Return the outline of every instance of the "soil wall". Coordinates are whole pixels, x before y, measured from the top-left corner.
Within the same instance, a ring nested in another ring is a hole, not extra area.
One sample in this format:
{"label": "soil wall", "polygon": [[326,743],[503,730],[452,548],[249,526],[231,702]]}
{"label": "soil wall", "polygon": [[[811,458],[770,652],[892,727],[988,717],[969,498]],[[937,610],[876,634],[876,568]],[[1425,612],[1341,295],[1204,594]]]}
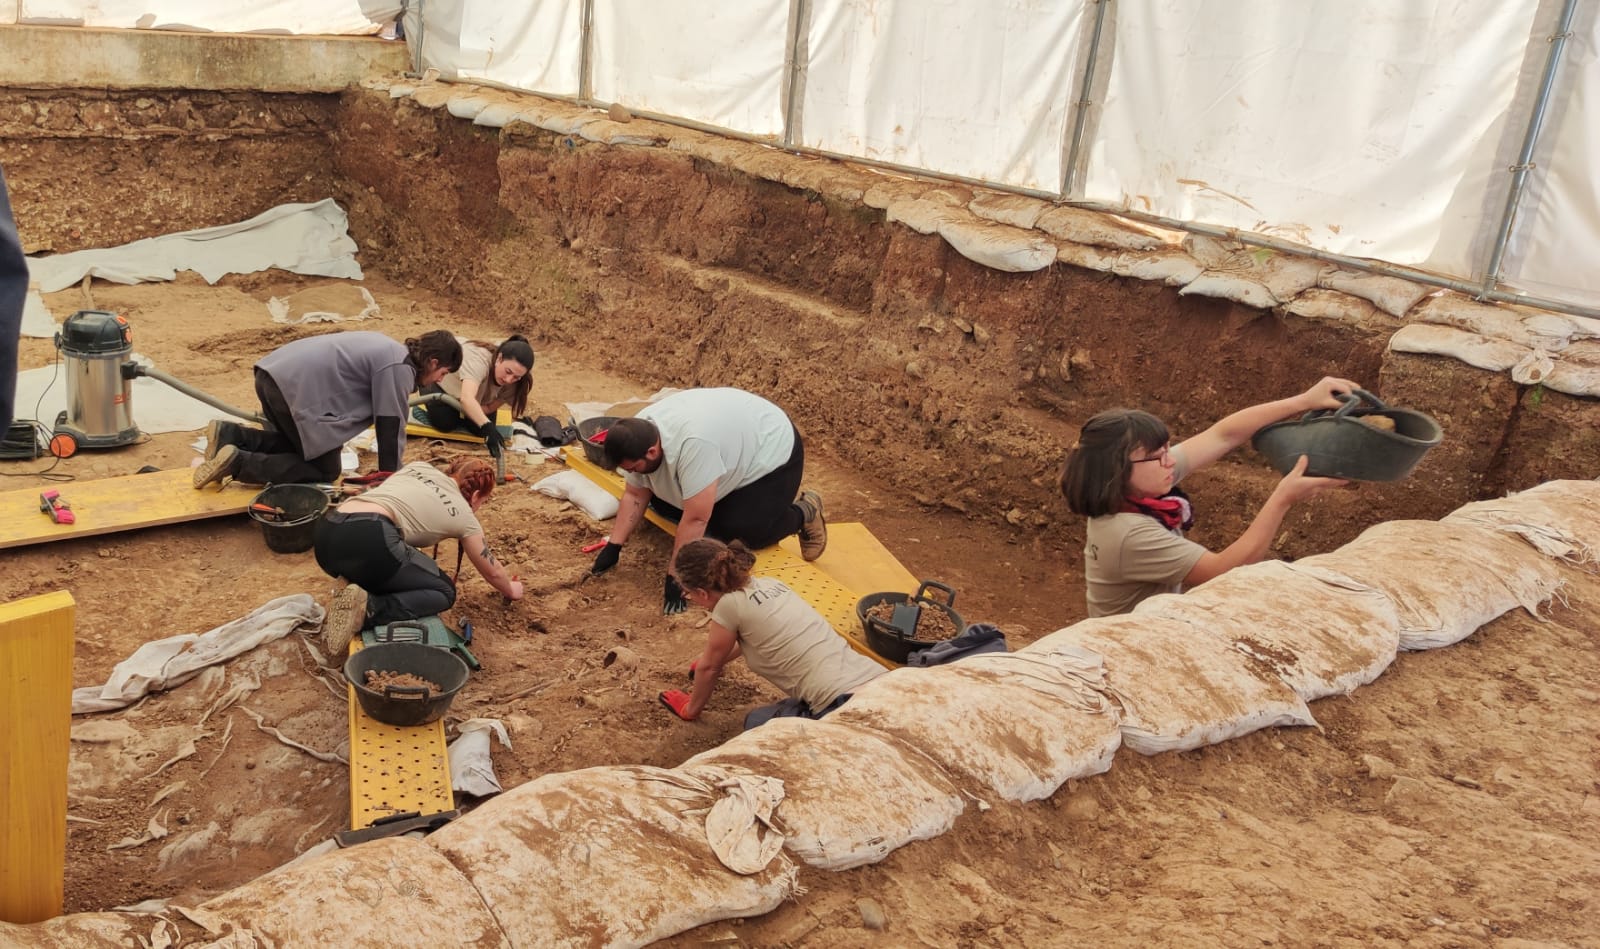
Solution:
{"label": "soil wall", "polygon": [[[55,93],[0,90],[0,152],[29,249],[64,251],[242,219],[281,202],[336,196],[348,210],[363,265],[407,284],[454,297],[463,309],[548,345],[606,352],[607,368],[653,385],[735,385],[766,393],[791,411],[813,450],[830,453],[926,503],[1058,534],[1061,549],[1075,551],[1080,528],[1059,503],[1054,483],[1061,456],[1084,418],[1111,405],[1135,405],[1163,415],[1178,435],[1192,433],[1233,408],[1298,391],[1329,372],[1366,381],[1391,402],[1431,413],[1445,426],[1446,439],[1407,482],[1344,493],[1295,513],[1276,547],[1283,556],[1336,546],[1379,518],[1438,517],[1461,503],[1552,478],[1593,476],[1600,452],[1595,403],[1521,386],[1448,359],[1387,353],[1388,326],[1310,319],[1177,292],[1175,288],[1058,263],[1036,273],[1005,273],[977,265],[940,239],[888,221],[883,211],[740,173],[672,148],[605,145],[520,124],[490,129],[373,89],[335,96],[230,93]],[[1207,544],[1236,536],[1277,478],[1246,451],[1196,490],[1203,511],[1216,512],[1196,537]]]}

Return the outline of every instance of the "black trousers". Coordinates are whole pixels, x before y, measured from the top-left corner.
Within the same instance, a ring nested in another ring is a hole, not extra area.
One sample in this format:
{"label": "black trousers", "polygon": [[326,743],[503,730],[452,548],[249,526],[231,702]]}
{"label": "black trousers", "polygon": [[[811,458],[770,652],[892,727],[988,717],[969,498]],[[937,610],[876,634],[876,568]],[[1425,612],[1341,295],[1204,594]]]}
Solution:
{"label": "black trousers", "polygon": [[329,576],[340,577],[367,590],[368,600],[366,628],[435,615],[449,609],[456,600],[456,587],[433,558],[406,543],[394,522],[377,513],[346,514],[331,510],[317,525],[314,536],[314,552],[317,563]]}
{"label": "black trousers", "polygon": [[[457,409],[441,401],[424,402],[423,409],[431,427],[442,432],[464,430],[479,436],[486,436],[489,425],[479,425],[473,422]],[[433,384],[422,388],[420,392],[424,395],[439,393],[444,391],[439,385]],[[494,423],[491,416],[490,424]]]}
{"label": "black trousers", "polygon": [[[768,547],[798,532],[804,520],[804,514],[794,503],[803,477],[804,459],[803,441],[795,429],[793,450],[787,462],[758,480],[735,491],[715,503],[705,535],[726,542],[738,539],[753,550]],[[682,509],[653,497],[650,503],[651,508],[674,522],[681,520]]]}
{"label": "black trousers", "polygon": [[337,480],[342,470],[339,447],[309,460],[304,457],[303,441],[294,421],[293,414],[275,380],[266,372],[255,369],[256,390],[267,427],[260,429],[239,425],[239,466],[235,474],[236,480],[257,484],[302,483],[328,483]]}

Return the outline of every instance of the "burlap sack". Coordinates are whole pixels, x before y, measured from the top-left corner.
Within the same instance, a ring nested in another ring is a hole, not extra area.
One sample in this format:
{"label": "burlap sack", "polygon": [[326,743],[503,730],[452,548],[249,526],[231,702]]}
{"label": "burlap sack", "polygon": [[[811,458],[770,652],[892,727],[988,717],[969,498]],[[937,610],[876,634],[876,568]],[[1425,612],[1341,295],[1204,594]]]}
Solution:
{"label": "burlap sack", "polygon": [[1600,481],[1563,480],[1548,482],[1503,498],[1466,504],[1444,518],[1445,523],[1466,522],[1515,534],[1544,554],[1578,566],[1600,562]]}
{"label": "burlap sack", "polygon": [[1107,691],[1120,706],[1123,743],[1145,755],[1212,745],[1268,726],[1316,724],[1304,700],[1267,665],[1237,650],[1224,637],[1200,634],[1188,622],[1136,613],[1088,620],[1049,635],[1025,647],[1020,654],[1057,654],[1085,649],[1103,657]]}

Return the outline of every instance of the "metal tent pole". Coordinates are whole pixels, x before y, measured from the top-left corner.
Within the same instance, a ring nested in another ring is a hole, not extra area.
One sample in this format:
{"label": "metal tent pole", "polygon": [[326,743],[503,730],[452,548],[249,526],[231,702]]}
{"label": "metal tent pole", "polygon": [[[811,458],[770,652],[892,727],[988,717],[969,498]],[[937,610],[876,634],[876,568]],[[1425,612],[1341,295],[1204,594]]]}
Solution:
{"label": "metal tent pole", "polygon": [[1064,161],[1063,175],[1060,196],[1065,199],[1070,199],[1077,184],[1077,170],[1088,113],[1091,103],[1091,92],[1098,64],[1098,55],[1105,21],[1111,0],[1088,0],[1096,6],[1091,38],[1087,50],[1073,126]]}
{"label": "metal tent pole", "polygon": [[585,105],[593,104],[593,28],[594,0],[583,0],[581,9],[578,102]]}
{"label": "metal tent pole", "polygon": [[809,0],[792,0],[790,7],[787,80],[782,92],[784,112],[783,145],[791,149],[801,137],[804,79],[809,60],[809,35],[811,8]]}
{"label": "metal tent pole", "polygon": [[1555,32],[1546,38],[1549,48],[1541,82],[1517,161],[1510,169],[1512,176],[1505,207],[1492,251],[1484,273],[1484,281],[1479,295],[1480,299],[1489,296],[1499,282],[1500,270],[1514,224],[1518,207],[1529,173],[1533,169],[1532,156],[1538,140],[1561,57],[1568,39],[1578,0],[1565,0]]}

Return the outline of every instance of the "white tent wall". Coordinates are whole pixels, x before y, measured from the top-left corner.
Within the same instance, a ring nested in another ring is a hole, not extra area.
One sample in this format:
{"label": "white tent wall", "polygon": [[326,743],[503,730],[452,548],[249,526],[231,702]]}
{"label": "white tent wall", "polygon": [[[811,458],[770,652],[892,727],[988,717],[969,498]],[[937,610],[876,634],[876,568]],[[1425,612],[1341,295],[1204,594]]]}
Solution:
{"label": "white tent wall", "polygon": [[737,4],[716,0],[593,0],[592,59],[593,97],[602,102],[619,102],[638,111],[681,117],[702,124],[775,139],[782,136],[784,127],[782,84],[786,58],[790,0],[746,0]]}
{"label": "white tent wall", "polygon": [[884,3],[871,0],[812,0],[800,143],[818,150],[1051,193],[1060,189],[1064,133],[1078,66],[1073,57],[1084,6],[1047,0],[1007,0],[987,5],[979,17],[965,0],[930,0],[924,3]]}
{"label": "white tent wall", "polygon": [[1187,0],[1128,0],[1114,5],[1116,48],[1083,197],[1185,221],[1200,221],[1273,235],[1336,253],[1432,267],[1466,279],[1474,273],[1464,245],[1438,257],[1441,233],[1473,235],[1484,227],[1482,189],[1497,185],[1502,205],[1508,175],[1488,176],[1502,120],[1517,83],[1535,7],[1492,0],[1462,0],[1445,20],[1435,3],[1380,0],[1286,5],[1272,0],[1194,3]]}
{"label": "white tent wall", "polygon": [[1529,292],[1573,300],[1600,309],[1600,3],[1583,3],[1578,8],[1543,128],[1527,187],[1501,270],[1504,281]]}
{"label": "white tent wall", "polygon": [[193,30],[233,33],[255,32],[330,35],[352,35],[376,33],[399,13],[399,3],[355,0],[263,0],[237,7],[206,0],[22,0],[16,22],[40,25],[67,25],[91,27]]}
{"label": "white tent wall", "polygon": [[19,14],[20,0],[0,0],[0,25],[13,24],[17,23]]}
{"label": "white tent wall", "polygon": [[581,33],[581,4],[558,0],[532,0],[517,4],[474,0],[425,0],[421,6],[426,25],[416,15],[416,4],[407,11],[407,35],[413,43],[419,35],[424,45],[423,63],[438,69],[445,77],[488,82],[513,88],[540,91],[549,95],[576,97],[579,92],[582,44]]}

